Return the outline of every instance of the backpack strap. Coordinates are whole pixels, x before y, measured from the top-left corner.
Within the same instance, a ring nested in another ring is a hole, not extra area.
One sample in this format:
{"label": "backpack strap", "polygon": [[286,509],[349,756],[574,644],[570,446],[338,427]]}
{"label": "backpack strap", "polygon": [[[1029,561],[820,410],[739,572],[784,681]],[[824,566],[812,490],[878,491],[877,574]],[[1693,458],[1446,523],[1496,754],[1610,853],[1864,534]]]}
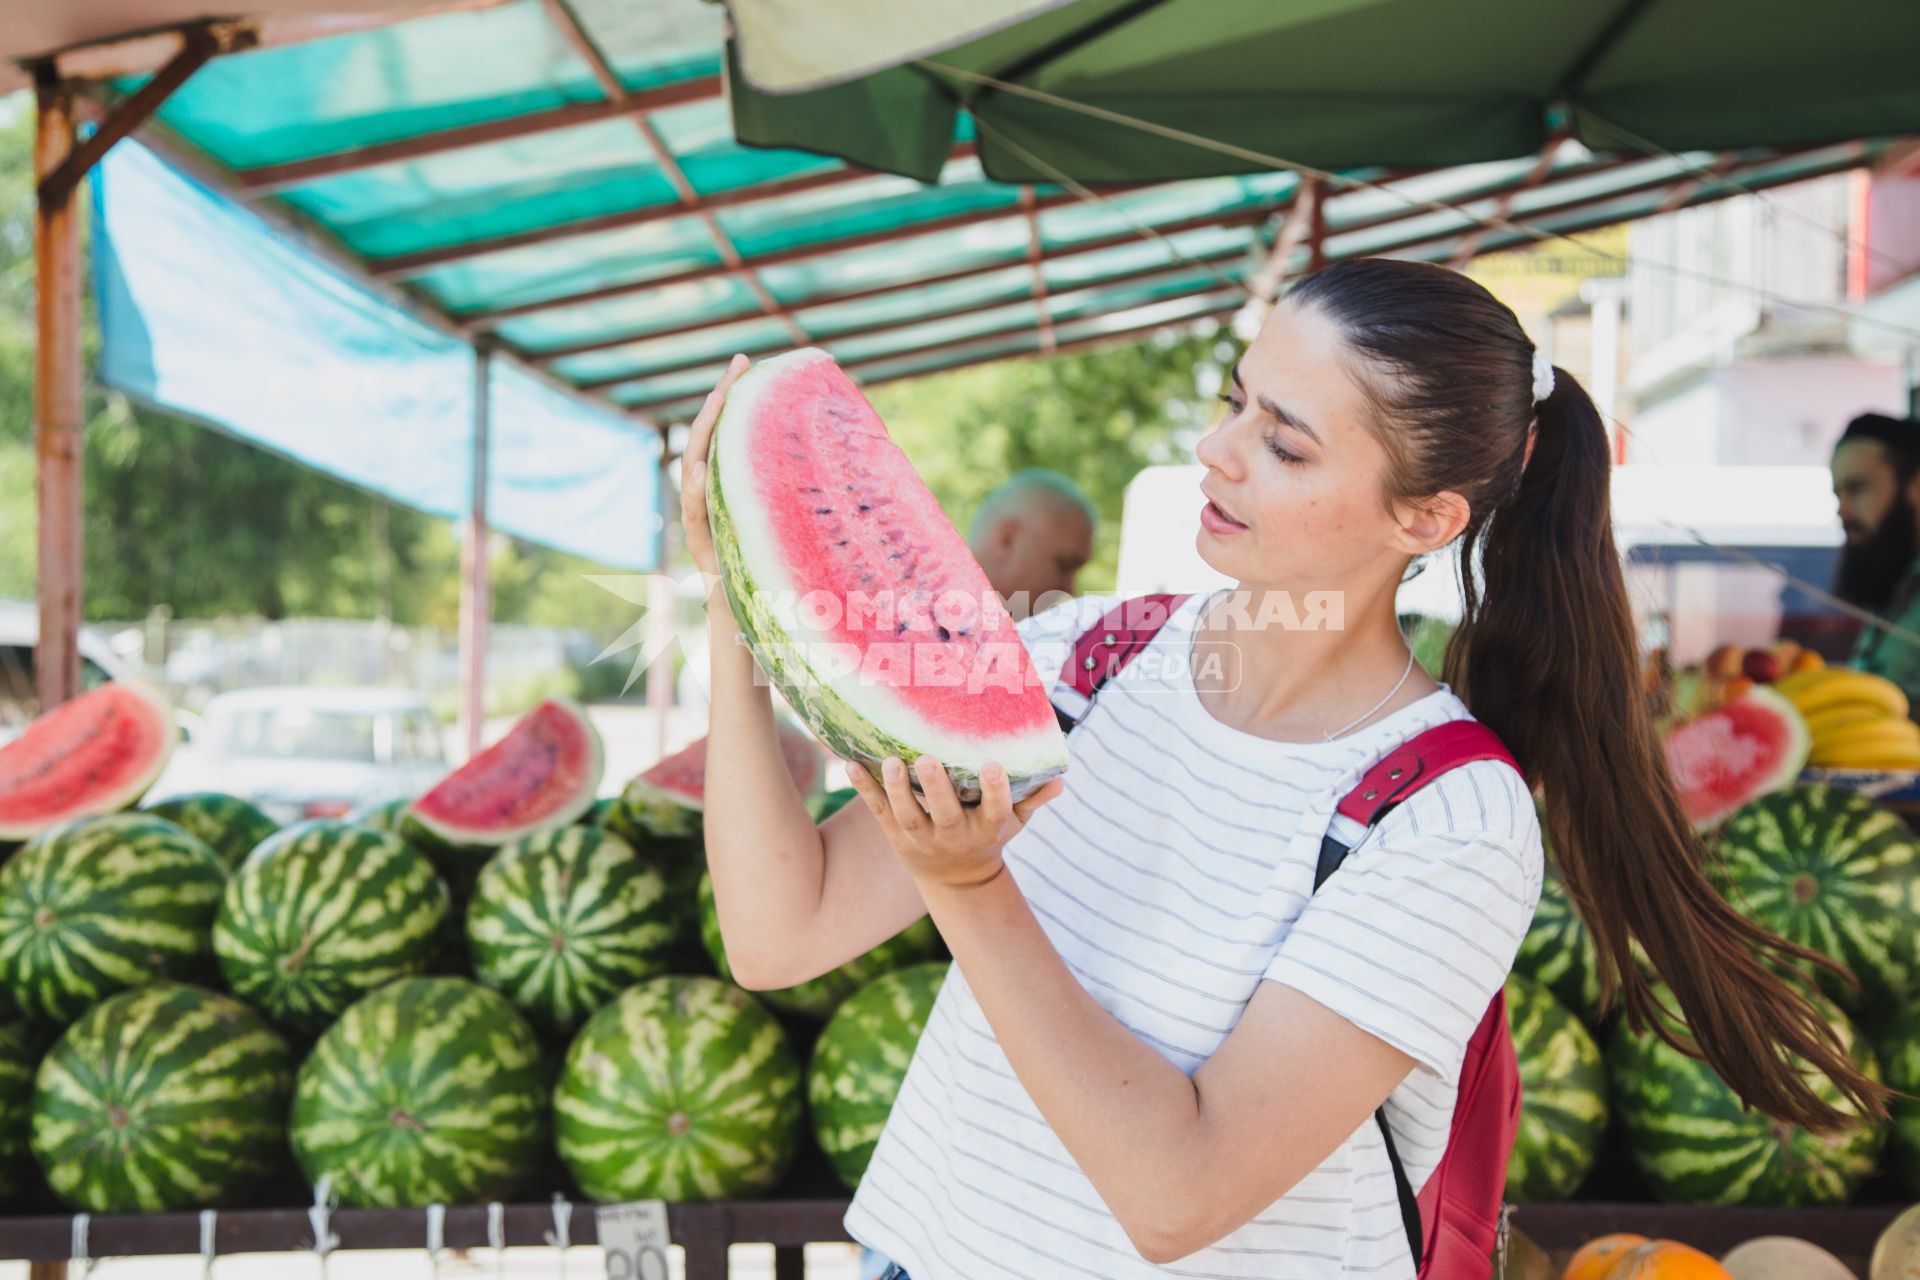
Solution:
{"label": "backpack strap", "polygon": [[[1475,720],[1453,720],[1423,731],[1368,769],[1337,808],[1331,830],[1324,836],[1314,879],[1315,892],[1338,869],[1359,839],[1342,837],[1356,831],[1360,836],[1411,795],[1452,768],[1481,760],[1501,760],[1518,770],[1518,765],[1495,733]],[[1402,1219],[1416,1273],[1423,1262],[1424,1244],[1420,1207],[1396,1147],[1383,1105],[1375,1114],[1393,1176]]]}
{"label": "backpack strap", "polygon": [[1116,605],[1079,638],[1053,693],[1053,704],[1062,732],[1071,732],[1087,715],[1099,690],[1151,642],[1177,608],[1189,598],[1188,594],[1156,593],[1129,599]]}

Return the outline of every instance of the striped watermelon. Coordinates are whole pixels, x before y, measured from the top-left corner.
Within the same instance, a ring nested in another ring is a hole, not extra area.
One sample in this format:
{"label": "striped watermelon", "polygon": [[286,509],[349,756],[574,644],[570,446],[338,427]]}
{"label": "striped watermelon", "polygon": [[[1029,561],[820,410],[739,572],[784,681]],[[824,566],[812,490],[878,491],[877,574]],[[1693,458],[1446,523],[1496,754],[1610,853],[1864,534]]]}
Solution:
{"label": "striped watermelon", "polygon": [[1821,784],[1794,786],[1750,802],[1728,819],[1718,836],[1718,878],[1726,895],[1743,913],[1770,930],[1845,965],[1860,981],[1858,992],[1828,971],[1817,976],[1825,993],[1852,1013],[1902,1007],[1920,972],[1920,936],[1913,913],[1920,902],[1920,842],[1899,815],[1853,790]]}
{"label": "striped watermelon", "polygon": [[1559,1001],[1592,1027],[1600,1026],[1600,971],[1597,951],[1591,933],[1575,909],[1566,888],[1549,861],[1535,915],[1517,953],[1513,970],[1545,985]]}
{"label": "striped watermelon", "polygon": [[1885,1083],[1903,1096],[1892,1101],[1893,1127],[1889,1147],[1888,1168],[1907,1191],[1920,1194],[1920,1004],[1910,1004],[1898,1012],[1881,1034],[1878,1045]]}
{"label": "striped watermelon", "polygon": [[39,1059],[31,1029],[23,1022],[0,1022],[0,1202],[10,1201],[22,1192],[31,1161],[29,1135],[34,1073]]}
{"label": "striped watermelon", "polygon": [[1600,1049],[1584,1026],[1543,984],[1517,974],[1510,976],[1505,988],[1509,1025],[1517,1053],[1523,1092],[1522,1117],[1507,1172],[1507,1199],[1519,1202],[1562,1200],[1570,1197],[1587,1175],[1597,1156],[1608,1119],[1606,1073]]}
{"label": "striped watermelon", "polygon": [[311,1184],[329,1175],[343,1205],[393,1208],[508,1198],[535,1166],[543,1152],[547,1105],[539,1048],[532,1030],[504,997],[486,987],[457,978],[410,978],[389,985],[353,1005],[321,1038],[299,1073],[294,1092],[291,1135],[294,1154]]}
{"label": "striped watermelon", "polygon": [[599,1202],[657,1198],[678,1201],[739,1198],[765,1192],[778,1182],[798,1148],[803,1128],[801,1067],[779,1023],[745,991],[708,977],[667,976],[631,987],[590,1019],[571,1045],[554,1098],[557,1145],[561,1155],[586,1194]]}
{"label": "striped watermelon", "polygon": [[146,813],[120,813],[65,823],[33,839],[0,870],[0,983],[31,1018],[65,1024],[108,995],[161,979],[197,979],[211,975],[211,927],[226,880],[225,867],[211,848],[171,823]]}
{"label": "striped watermelon", "polygon": [[886,974],[854,993],[835,1011],[816,1042],[808,1072],[808,1097],[815,1137],[840,1177],[850,1188],[857,1186],[872,1156],[949,968],[945,963],[921,963]]}
{"label": "striped watermelon", "polygon": [[822,793],[807,800],[809,810],[815,821],[816,825],[823,822],[858,797],[858,793],[853,787],[845,787]]}
{"label": "striped watermelon", "polygon": [[[898,934],[843,965],[820,976],[785,989],[760,991],[754,994],[768,1005],[784,1012],[818,1020],[826,1019],[845,998],[880,976],[907,965],[930,960],[938,954],[939,939],[931,918],[925,915]],[[732,981],[732,972],[727,962],[710,875],[703,874],[698,885],[702,941],[721,978]]]}
{"label": "striped watermelon", "polygon": [[252,850],[278,830],[278,824],[255,805],[238,797],[212,791],[176,796],[145,806],[146,811],[176,824],[213,848],[230,871],[238,867]]}
{"label": "striped watermelon", "polygon": [[155,1212],[229,1206],[243,1202],[285,1164],[285,1122],[295,1063],[286,1040],[238,1000],[196,987],[168,983],[124,993],[98,1005],[67,1030],[39,1067],[33,1101],[32,1148],[51,1186],[70,1206],[90,1212]]}
{"label": "striped watermelon", "polygon": [[318,1034],[354,1001],[392,981],[422,972],[430,959],[449,906],[448,891],[427,858],[391,834],[337,820],[313,820],[292,825],[257,848],[227,886],[213,930],[213,946],[230,988],[279,1024],[304,1034]]}
{"label": "striped watermelon", "polygon": [[627,986],[666,970],[664,949],[673,939],[663,879],[643,863],[623,840],[602,831],[577,825],[539,833],[502,849],[483,870],[467,918],[467,934],[477,977],[508,996],[539,1029],[569,1037],[587,1017]]}
{"label": "striped watermelon", "polygon": [[[1617,1106],[1633,1155],[1654,1194],[1663,1201],[1693,1204],[1787,1206],[1841,1204],[1871,1174],[1887,1136],[1886,1126],[1861,1124],[1833,1136],[1817,1136],[1749,1110],[1710,1067],[1661,1042],[1651,1031],[1634,1032],[1622,1021],[1608,1047],[1608,1066]],[[1829,1007],[1829,1017],[1846,1037],[1856,1064],[1877,1078],[1876,1058],[1840,1010]],[[1837,1106],[1845,1105],[1839,1090],[1823,1079],[1818,1081],[1821,1098]],[[1668,1009],[1677,1009],[1670,991],[1658,985],[1654,992]]]}
{"label": "striped watermelon", "polygon": [[392,799],[367,803],[356,808],[346,815],[346,820],[354,824],[401,835],[404,816],[412,801],[412,797],[400,797]]}

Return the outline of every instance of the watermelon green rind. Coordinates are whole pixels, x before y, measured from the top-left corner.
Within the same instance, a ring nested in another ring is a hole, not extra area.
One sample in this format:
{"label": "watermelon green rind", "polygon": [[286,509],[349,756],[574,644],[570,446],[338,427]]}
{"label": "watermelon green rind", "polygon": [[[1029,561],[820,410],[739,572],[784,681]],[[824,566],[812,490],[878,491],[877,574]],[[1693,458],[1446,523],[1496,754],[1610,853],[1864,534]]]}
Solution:
{"label": "watermelon green rind", "polygon": [[121,994],[97,1006],[69,1028],[44,1059],[35,1078],[31,1146],[54,1192],[76,1209],[94,1213],[156,1212],[229,1207],[251,1200],[257,1188],[286,1165],[285,1122],[296,1063],[286,1041],[255,1013],[230,996],[180,984],[160,984]]}
{"label": "watermelon green rind", "polygon": [[1020,799],[1066,771],[1066,741],[1051,718],[1035,729],[983,743],[947,733],[921,721],[881,683],[869,684],[856,674],[842,676],[816,669],[777,616],[767,590],[784,590],[748,563],[742,540],[744,511],[736,514],[730,505],[728,476],[749,471],[754,417],[780,389],[781,375],[830,356],[809,347],[755,364],[730,390],[712,438],[707,473],[707,503],[716,554],[731,611],[758,661],[792,706],[838,757],[861,762],[877,771],[886,757],[898,756],[909,764],[925,751],[936,752],[961,800],[976,801],[980,793],[978,768],[989,755],[1006,770],[1013,799]]}
{"label": "watermelon green rind", "polygon": [[1796,786],[1752,801],[1729,818],[1718,834],[1716,879],[1737,909],[1769,930],[1845,965],[1860,983],[1856,992],[1838,975],[1822,970],[1816,974],[1824,993],[1855,1014],[1903,1008],[1920,977],[1920,927],[1915,922],[1920,903],[1920,839],[1897,813],[1854,791],[1822,784]]}
{"label": "watermelon green rind", "polygon": [[252,850],[278,830],[278,824],[258,807],[239,797],[215,792],[201,792],[170,797],[145,806],[145,811],[175,823],[213,848],[230,871],[238,867]]}
{"label": "watermelon green rind", "polygon": [[[1818,1136],[1749,1110],[1711,1068],[1664,1043],[1650,1029],[1636,1033],[1622,1021],[1607,1047],[1607,1063],[1616,1104],[1635,1161],[1658,1200],[1686,1204],[1791,1206],[1842,1205],[1873,1171],[1888,1135],[1886,1125],[1860,1123],[1834,1136]],[[1842,1032],[1855,1064],[1878,1079],[1876,1058],[1840,1010],[1828,1007],[1829,1020]],[[1839,1090],[1824,1078],[1814,1078],[1815,1090],[1826,1102],[1850,1110]],[[1655,994],[1669,1008],[1676,1008],[1671,991],[1656,985]]]}
{"label": "watermelon green rind", "polygon": [[1546,985],[1560,1002],[1582,1018],[1590,1028],[1599,1027],[1601,988],[1597,946],[1558,875],[1551,867],[1543,880],[1540,898],[1532,921],[1515,958],[1514,971]]}
{"label": "watermelon green rind", "polygon": [[857,1187],[874,1151],[948,971],[948,964],[934,962],[917,964],[886,974],[863,987],[840,1005],[816,1041],[807,1075],[809,1107],[816,1140],[847,1187]]}
{"label": "watermelon green rind", "polygon": [[1788,698],[1765,685],[1755,685],[1737,698],[1670,731],[1663,742],[1664,756],[1688,817],[1699,831],[1711,831],[1747,802],[1790,785],[1804,769],[1811,750],[1811,736],[1803,716]]}
{"label": "watermelon green rind", "polygon": [[477,978],[505,994],[541,1031],[570,1036],[586,1018],[626,987],[667,970],[666,951],[675,938],[664,881],[620,838],[599,830],[577,826],[539,833],[505,848],[486,865],[467,915],[467,935]]}
{"label": "watermelon green rind", "polygon": [[540,1159],[546,1130],[547,1100],[539,1047],[532,1030],[503,995],[458,977],[404,978],[357,1002],[320,1038],[295,1082],[291,1127],[293,1153],[310,1184],[329,1177],[343,1205],[393,1208],[507,1199]]}
{"label": "watermelon green rind", "polygon": [[[554,696],[530,711],[504,736],[410,804],[403,819],[403,834],[415,839],[432,854],[440,850],[489,850],[543,829],[575,823],[592,805],[604,771],[604,744],[584,709],[572,699]],[[476,795],[503,802],[527,794],[538,796],[537,811],[516,822],[481,822],[478,812],[457,816],[461,803],[472,804]],[[555,734],[575,739],[566,745],[580,752],[577,770],[565,777],[554,768]]]}
{"label": "watermelon green rind", "polygon": [[260,845],[228,883],[213,929],[213,947],[231,990],[276,1022],[301,1033],[318,1034],[357,999],[395,980],[420,973],[430,961],[450,905],[448,891],[428,859],[394,835],[338,820],[314,820],[294,825]]}
{"label": "watermelon green rind", "polygon": [[31,1108],[35,1071],[40,1056],[35,1050],[35,1039],[29,1027],[18,1021],[0,1022],[0,1202],[10,1201],[22,1192],[31,1168],[32,1157],[29,1143]]}
{"label": "watermelon green rind", "polygon": [[666,976],[632,986],[592,1017],[573,1041],[553,1099],[558,1150],[586,1195],[599,1202],[653,1198],[682,1201],[745,1198],[774,1187],[795,1155],[804,1129],[802,1067],[778,1022],[745,991],[710,977]]}
{"label": "watermelon green rind", "polygon": [[1920,1193],[1920,1004],[1910,1004],[1901,1010],[1882,1031],[1878,1040],[1878,1053],[1882,1063],[1884,1083],[1903,1096],[1895,1098],[1892,1105],[1892,1128],[1886,1165],[1900,1185],[1910,1193]]}
{"label": "watermelon green rind", "polygon": [[1520,1069],[1523,1105],[1520,1124],[1508,1166],[1506,1198],[1520,1203],[1562,1200],[1572,1195],[1591,1169],[1598,1154],[1608,1119],[1607,1077],[1601,1051],[1586,1027],[1541,983],[1517,974],[1509,977],[1505,989],[1508,1018]]}
{"label": "watermelon green rind", "polygon": [[[787,988],[757,991],[754,995],[767,1004],[788,1014],[824,1021],[848,997],[882,975],[908,965],[933,959],[938,953],[939,938],[930,916],[923,916],[907,928],[858,957],[818,977]],[[702,942],[722,978],[732,982],[732,972],[726,958],[710,875],[702,874],[698,886]]]}
{"label": "watermelon green rind", "polygon": [[402,835],[405,814],[412,802],[411,796],[391,799],[366,803],[354,809],[346,815],[346,821],[358,825]]}
{"label": "watermelon green rind", "polygon": [[20,736],[0,747],[0,843],[23,841],[64,822],[123,810],[135,804],[165,769],[177,739],[169,703],[158,690],[142,682],[122,680],[97,687],[36,717]]}
{"label": "watermelon green rind", "polygon": [[166,820],[136,812],[81,819],[43,832],[0,868],[0,982],[28,1018],[62,1024],[73,1021],[91,1005],[123,990],[166,979],[194,980],[211,974],[211,927],[228,877],[218,854],[201,841]]}

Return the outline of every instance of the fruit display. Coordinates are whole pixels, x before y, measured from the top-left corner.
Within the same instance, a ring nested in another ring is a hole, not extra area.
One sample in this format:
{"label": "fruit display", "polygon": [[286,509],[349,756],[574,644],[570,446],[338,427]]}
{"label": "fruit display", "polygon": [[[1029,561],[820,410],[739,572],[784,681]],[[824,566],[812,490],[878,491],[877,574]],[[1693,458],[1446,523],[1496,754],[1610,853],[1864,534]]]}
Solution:
{"label": "fruit display", "polygon": [[815,1044],[807,1078],[809,1110],[816,1139],[845,1185],[856,1188],[867,1167],[948,971],[945,963],[923,963],[891,972],[863,987],[838,1007]]}
{"label": "fruit display", "polygon": [[[701,833],[706,772],[707,739],[703,737],[676,753],[672,754],[630,780],[604,824],[634,844],[644,844],[648,837],[697,836]],[[783,759],[797,790],[804,797],[814,796],[822,784],[821,751],[809,736],[782,722],[776,728]]]}
{"label": "fruit display", "polygon": [[595,1200],[717,1200],[763,1194],[777,1183],[798,1150],[804,1128],[802,1067],[780,1024],[746,992],[712,977],[667,976],[632,986],[588,1020],[568,1050],[553,1105],[558,1150],[581,1187]]}
{"label": "fruit display", "polygon": [[395,835],[337,820],[317,819],[290,826],[259,846],[227,884],[213,928],[212,945],[230,989],[282,1026],[308,1036],[320,1033],[353,1002],[395,980],[420,973],[428,964],[449,906],[449,892],[429,861]]}
{"label": "fruit display", "polygon": [[1920,769],[1920,726],[1908,718],[1908,699],[1900,687],[1877,675],[1841,668],[1832,668],[1785,677],[1775,685],[1776,690],[1793,702],[1807,723],[1811,739],[1810,765],[1817,768],[1886,770]]}
{"label": "fruit display", "polygon": [[[978,770],[990,760],[1004,767],[1015,800],[1035,790],[1068,767],[1065,737],[1013,623],[967,546],[856,385],[824,350],[804,349],[757,363],[732,386],[713,434],[706,484],[709,519],[730,607],[757,660],[790,704],[836,755],[877,768],[885,757],[937,756],[963,801],[979,795]],[[813,601],[843,602],[845,607],[813,609]]]}
{"label": "fruit display", "polygon": [[1710,830],[1747,802],[1795,781],[1807,763],[1811,740],[1804,720],[1792,702],[1768,686],[1754,685],[1732,699],[1670,728],[1663,737],[1664,756],[1688,818],[1698,830]]}
{"label": "fruit display", "polygon": [[31,1146],[52,1188],[69,1206],[90,1212],[151,1212],[237,1205],[249,1199],[261,1180],[281,1165],[295,1061],[285,1040],[255,1013],[231,997],[188,985],[159,984],[124,993],[101,1003],[66,1030],[38,1067],[33,1096]]}
{"label": "fruit display", "polygon": [[1608,1118],[1608,1089],[1602,1055],[1590,1032],[1542,984],[1516,974],[1508,978],[1505,989],[1509,1025],[1518,1059],[1522,1089],[1522,1116],[1508,1166],[1507,1196],[1518,1202],[1564,1200],[1578,1188],[1595,1162]]}
{"label": "fruit display", "polygon": [[238,867],[255,848],[278,830],[278,824],[258,807],[241,798],[216,792],[202,792],[175,796],[145,806],[145,811],[173,823],[203,841],[219,855],[230,872]]}
{"label": "fruit display", "polygon": [[177,738],[170,708],[159,692],[134,682],[110,682],[63,703],[35,718],[20,735],[0,748],[0,842],[24,841],[64,821],[120,811],[136,803],[165,769]]}
{"label": "fruit display", "polygon": [[[896,935],[834,970],[792,987],[757,992],[759,1000],[783,1012],[818,1020],[826,1019],[844,999],[874,979],[905,966],[934,958],[939,952],[939,937],[930,917],[923,916]],[[710,876],[702,875],[698,888],[704,944],[722,979],[733,980],[727,960]]]}
{"label": "fruit display", "polygon": [[403,820],[404,833],[431,853],[444,854],[455,866],[477,867],[493,850],[538,830],[574,823],[592,804],[605,767],[602,740],[581,706],[568,699],[554,697],[521,716],[509,732],[411,803]]}
{"label": "fruit display", "polygon": [[666,970],[666,949],[673,939],[665,882],[621,838],[593,828],[575,826],[546,830],[505,847],[484,868],[468,911],[466,928],[476,976],[508,997],[536,1027],[551,1034],[569,1036],[594,1012],[627,987]]}
{"label": "fruit display", "polygon": [[211,928],[227,879],[224,863],[206,844],[164,819],[136,812],[80,819],[46,830],[23,846],[0,870],[0,981],[17,1007],[34,1020],[67,1024],[106,996],[160,979],[196,980],[207,976],[212,964]]}
{"label": "fruit display", "polygon": [[344,1206],[397,1207],[504,1199],[523,1182],[541,1156],[547,1121],[547,1094],[535,1035],[508,1000],[488,988],[456,978],[410,978],[389,985],[351,1006],[322,1036],[296,1077],[290,1126],[292,1152],[310,1183],[327,1176]]}
{"label": "fruit display", "polygon": [[1864,1014],[1901,1008],[1919,975],[1920,940],[1912,905],[1920,899],[1920,838],[1897,814],[1857,792],[1822,784],[1802,784],[1756,799],[1738,810],[1718,832],[1716,875],[1730,903],[1768,930],[1845,965],[1859,985],[1822,968],[1816,975],[1824,991],[1850,1013]]}

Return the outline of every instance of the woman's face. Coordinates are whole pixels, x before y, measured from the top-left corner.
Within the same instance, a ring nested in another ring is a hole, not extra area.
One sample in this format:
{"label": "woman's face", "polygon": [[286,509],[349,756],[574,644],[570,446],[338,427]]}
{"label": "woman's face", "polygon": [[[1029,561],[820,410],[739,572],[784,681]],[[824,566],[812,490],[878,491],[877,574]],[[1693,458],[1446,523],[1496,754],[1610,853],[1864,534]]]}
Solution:
{"label": "woman's face", "polygon": [[1250,586],[1305,590],[1362,582],[1377,572],[1394,574],[1416,548],[1383,500],[1386,453],[1367,424],[1372,410],[1355,379],[1354,359],[1334,324],[1316,308],[1282,304],[1274,310],[1231,374],[1222,394],[1228,414],[1200,443],[1196,456],[1206,467],[1197,543],[1200,554],[1215,570]]}

